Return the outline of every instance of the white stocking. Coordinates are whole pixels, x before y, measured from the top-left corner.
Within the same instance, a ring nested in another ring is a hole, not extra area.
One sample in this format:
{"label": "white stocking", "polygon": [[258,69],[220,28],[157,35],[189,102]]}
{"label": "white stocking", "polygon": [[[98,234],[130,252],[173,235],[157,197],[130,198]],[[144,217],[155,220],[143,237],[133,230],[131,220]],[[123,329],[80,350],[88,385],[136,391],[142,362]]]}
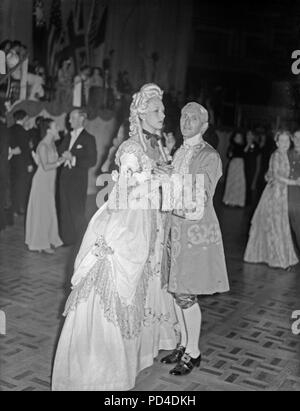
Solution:
{"label": "white stocking", "polygon": [[185,322],[182,308],[178,306],[178,305],[175,301],[174,305],[176,314],[180,328],[181,337],[180,344],[181,346],[186,347],[187,341],[187,333],[186,326]]}
{"label": "white stocking", "polygon": [[192,358],[197,358],[200,354],[199,345],[199,341],[201,328],[201,324],[202,318],[200,306],[197,302],[189,308],[183,310],[183,314],[186,326],[188,340],[186,348],[186,353],[190,354]]}

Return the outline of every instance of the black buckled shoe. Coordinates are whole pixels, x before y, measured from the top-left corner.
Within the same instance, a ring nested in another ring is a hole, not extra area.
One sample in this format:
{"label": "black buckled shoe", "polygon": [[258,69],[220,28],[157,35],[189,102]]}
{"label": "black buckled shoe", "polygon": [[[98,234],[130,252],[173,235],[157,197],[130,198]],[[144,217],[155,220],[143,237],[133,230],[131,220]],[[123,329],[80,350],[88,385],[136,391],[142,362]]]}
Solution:
{"label": "black buckled shoe", "polygon": [[170,354],[166,356],[161,359],[161,362],[165,364],[174,364],[178,363],[181,359],[185,352],[185,347],[181,346],[179,346],[173,350]]}
{"label": "black buckled shoe", "polygon": [[197,358],[193,359],[190,355],[185,353],[182,357],[180,361],[178,363],[169,373],[172,375],[178,375],[176,376],[186,375],[190,373],[194,368],[195,367],[199,367],[201,362],[201,353]]}

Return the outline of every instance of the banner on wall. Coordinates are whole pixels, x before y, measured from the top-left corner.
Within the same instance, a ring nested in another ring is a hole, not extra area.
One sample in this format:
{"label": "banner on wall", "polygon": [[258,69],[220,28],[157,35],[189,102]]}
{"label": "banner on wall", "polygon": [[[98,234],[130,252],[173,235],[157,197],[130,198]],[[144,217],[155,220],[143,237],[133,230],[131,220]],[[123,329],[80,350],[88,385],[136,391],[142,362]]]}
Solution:
{"label": "banner on wall", "polygon": [[96,66],[102,66],[104,58],[105,44],[107,25],[108,15],[108,0],[93,0],[88,24],[87,28],[87,32],[86,41],[88,53],[89,61],[90,64]]}
{"label": "banner on wall", "polygon": [[50,15],[50,19],[48,33],[48,46],[47,65],[49,74],[53,77],[55,77],[57,73],[59,67],[60,61],[60,56],[62,51],[66,46],[65,33],[63,27],[62,15],[61,8],[61,0],[52,0]]}

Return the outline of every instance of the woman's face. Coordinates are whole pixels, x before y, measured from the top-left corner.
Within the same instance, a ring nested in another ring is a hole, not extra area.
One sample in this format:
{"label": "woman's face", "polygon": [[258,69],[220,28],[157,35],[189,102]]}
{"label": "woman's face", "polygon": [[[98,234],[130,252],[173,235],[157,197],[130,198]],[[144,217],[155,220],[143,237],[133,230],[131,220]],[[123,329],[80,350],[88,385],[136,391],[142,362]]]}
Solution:
{"label": "woman's face", "polygon": [[60,138],[57,127],[55,122],[52,122],[50,126],[50,130],[49,128],[51,134],[54,138],[54,141],[56,141],[60,139]]}
{"label": "woman's face", "polygon": [[298,131],[294,134],[293,139],[294,145],[297,152],[300,152],[300,132]]}
{"label": "woman's face", "polygon": [[234,142],[237,144],[242,145],[244,141],[244,138],[242,134],[238,133],[237,133],[234,138]]}
{"label": "woman's face", "polygon": [[164,111],[164,106],[161,100],[157,97],[154,97],[149,100],[147,110],[141,117],[142,123],[142,127],[147,129],[147,131],[151,132],[155,132],[156,130],[160,130],[162,129],[165,116]]}
{"label": "woman's face", "polygon": [[280,151],[285,151],[289,150],[291,142],[290,141],[290,137],[286,134],[281,134],[278,139],[277,144],[278,147]]}

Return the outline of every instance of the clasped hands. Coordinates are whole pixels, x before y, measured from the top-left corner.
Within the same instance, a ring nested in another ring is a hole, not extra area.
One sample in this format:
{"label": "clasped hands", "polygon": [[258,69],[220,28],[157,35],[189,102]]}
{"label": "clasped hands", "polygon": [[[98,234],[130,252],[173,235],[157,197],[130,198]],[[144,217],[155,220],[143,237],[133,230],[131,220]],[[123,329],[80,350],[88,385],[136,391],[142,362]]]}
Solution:
{"label": "clasped hands", "polygon": [[152,171],[152,174],[157,177],[158,177],[159,180],[163,180],[167,179],[172,176],[174,169],[175,168],[171,165],[159,165],[155,167],[154,167]]}
{"label": "clasped hands", "polygon": [[72,166],[72,162],[73,156],[71,152],[70,151],[67,151],[63,152],[63,153],[61,157],[62,163],[63,163],[69,167],[70,169]]}

